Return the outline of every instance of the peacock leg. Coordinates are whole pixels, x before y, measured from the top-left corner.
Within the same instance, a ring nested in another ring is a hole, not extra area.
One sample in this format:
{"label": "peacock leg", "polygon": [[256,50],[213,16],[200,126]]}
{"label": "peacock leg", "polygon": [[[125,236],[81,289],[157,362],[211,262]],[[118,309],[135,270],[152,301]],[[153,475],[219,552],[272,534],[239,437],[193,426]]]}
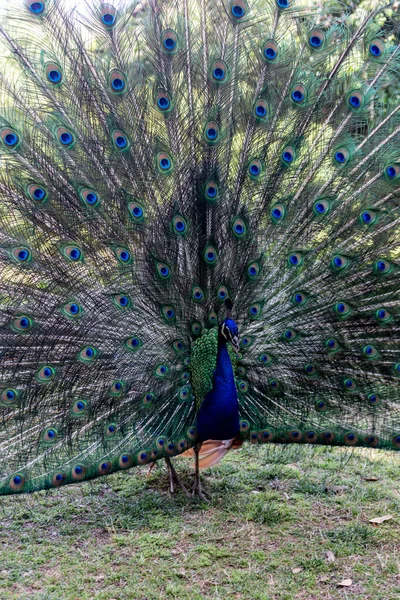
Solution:
{"label": "peacock leg", "polygon": [[169,457],[165,458],[169,474],[170,488],[170,492],[173,493],[175,492],[175,483],[180,487],[187,497],[191,497],[191,494],[181,480],[172,463]]}
{"label": "peacock leg", "polygon": [[203,491],[200,479],[199,460],[199,453],[201,448],[202,442],[195,444],[194,448],[195,456],[195,478],[194,485],[192,493],[193,496],[196,496],[203,500],[207,502],[208,500],[205,495],[204,491]]}

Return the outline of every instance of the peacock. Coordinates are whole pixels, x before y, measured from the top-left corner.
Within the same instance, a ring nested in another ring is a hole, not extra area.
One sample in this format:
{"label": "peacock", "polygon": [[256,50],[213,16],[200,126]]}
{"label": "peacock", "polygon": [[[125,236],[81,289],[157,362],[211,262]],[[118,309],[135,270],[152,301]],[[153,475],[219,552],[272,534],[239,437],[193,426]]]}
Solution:
{"label": "peacock", "polygon": [[253,444],[276,443],[400,449],[400,246],[400,114],[399,89],[400,55],[398,18],[394,2],[353,11],[337,2],[314,3],[309,0],[158,0],[90,2],[77,8],[62,0],[28,0],[7,2],[1,13],[0,143],[0,495],[55,488],[166,459],[172,483],[182,484],[170,458],[190,452],[197,458],[193,494],[204,497],[199,476],[200,461],[211,464],[246,440]]}

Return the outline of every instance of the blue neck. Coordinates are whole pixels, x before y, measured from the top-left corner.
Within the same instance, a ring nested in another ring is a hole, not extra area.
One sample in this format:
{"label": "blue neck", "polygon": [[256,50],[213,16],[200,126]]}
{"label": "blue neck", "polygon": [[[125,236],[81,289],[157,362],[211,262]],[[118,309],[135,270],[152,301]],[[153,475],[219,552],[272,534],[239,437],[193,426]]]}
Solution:
{"label": "blue neck", "polygon": [[225,340],[219,339],[216,369],[213,378],[213,388],[206,396],[200,407],[197,417],[197,428],[199,437],[202,442],[208,439],[222,440],[234,438],[239,432],[239,419],[237,395],[234,375],[231,362]]}

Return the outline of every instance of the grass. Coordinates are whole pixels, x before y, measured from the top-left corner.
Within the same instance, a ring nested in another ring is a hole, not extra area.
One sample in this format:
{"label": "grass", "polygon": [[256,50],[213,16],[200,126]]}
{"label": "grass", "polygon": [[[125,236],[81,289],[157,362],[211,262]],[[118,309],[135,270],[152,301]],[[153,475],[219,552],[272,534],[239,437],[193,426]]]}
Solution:
{"label": "grass", "polygon": [[[0,499],[0,596],[2,600],[18,598],[40,600],[132,599],[136,600],[171,599],[299,600],[362,599],[396,600],[400,597],[399,459],[397,455],[380,451],[316,448],[293,446],[272,446],[248,447],[230,454],[220,465],[204,473],[204,480],[213,498],[209,504],[187,499],[179,491],[173,498],[169,495],[165,468],[163,464],[148,477],[145,468],[114,475],[93,482],[53,491]],[[187,482],[192,473],[187,461],[176,459],[175,464]],[[370,518],[391,514],[394,518],[378,526],[369,523]],[[351,587],[341,588],[337,585],[344,579],[352,579]],[[373,476],[378,481],[366,481]]]}

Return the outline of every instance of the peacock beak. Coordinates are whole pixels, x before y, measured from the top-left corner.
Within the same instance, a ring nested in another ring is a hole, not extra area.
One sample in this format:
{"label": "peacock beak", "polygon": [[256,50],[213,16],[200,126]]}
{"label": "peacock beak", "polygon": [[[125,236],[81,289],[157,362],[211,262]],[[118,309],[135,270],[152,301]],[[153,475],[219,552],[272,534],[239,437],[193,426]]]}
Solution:
{"label": "peacock beak", "polygon": [[231,344],[236,353],[240,352],[239,351],[239,340],[238,336],[234,336],[231,340]]}

